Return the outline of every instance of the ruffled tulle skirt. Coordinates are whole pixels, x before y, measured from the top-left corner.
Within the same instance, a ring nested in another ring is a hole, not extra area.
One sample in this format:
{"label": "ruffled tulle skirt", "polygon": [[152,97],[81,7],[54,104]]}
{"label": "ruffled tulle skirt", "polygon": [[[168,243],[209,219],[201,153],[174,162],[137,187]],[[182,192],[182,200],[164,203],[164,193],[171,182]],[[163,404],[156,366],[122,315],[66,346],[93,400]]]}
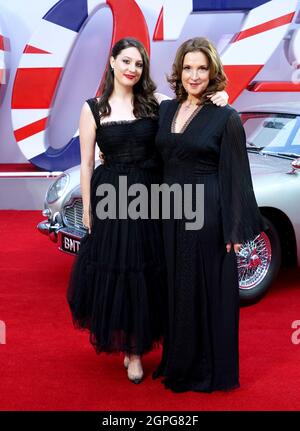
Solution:
{"label": "ruffled tulle skirt", "polygon": [[128,187],[135,183],[143,184],[150,190],[151,184],[160,182],[160,175],[155,170],[124,166],[99,166],[94,172],[91,182],[91,198],[93,222],[91,234],[86,234],[82,240],[79,253],[75,260],[70,279],[67,296],[75,327],[90,330],[90,340],[97,352],[123,352],[140,355],[151,350],[161,339],[163,335],[166,300],[166,279],[161,227],[160,220],[142,219],[99,219],[96,214],[96,207],[100,197],[96,197],[96,190],[99,184],[112,184],[118,193],[120,176],[126,177]]}

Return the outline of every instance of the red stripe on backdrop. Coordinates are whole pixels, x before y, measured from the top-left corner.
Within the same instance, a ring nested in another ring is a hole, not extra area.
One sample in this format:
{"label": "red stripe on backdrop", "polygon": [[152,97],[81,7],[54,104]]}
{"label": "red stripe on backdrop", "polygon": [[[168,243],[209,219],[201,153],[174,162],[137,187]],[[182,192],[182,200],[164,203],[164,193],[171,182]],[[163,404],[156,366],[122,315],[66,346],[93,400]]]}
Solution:
{"label": "red stripe on backdrop", "polygon": [[148,31],[148,27],[143,14],[137,3],[130,0],[122,0],[122,3],[118,0],[107,0],[107,4],[111,7],[113,14],[114,18],[114,22],[119,24],[117,26],[114,24],[112,40],[112,46],[116,41],[127,36],[129,27],[131,36],[141,41],[144,45],[149,55],[150,55],[150,43]]}
{"label": "red stripe on backdrop", "polygon": [[8,173],[15,172],[38,172],[43,171],[42,169],[38,168],[30,163],[0,163],[0,173],[5,172],[10,172]]}
{"label": "red stripe on backdrop", "polygon": [[26,45],[24,49],[23,53],[27,53],[42,54],[50,54],[50,52],[46,51],[43,50],[38,48],[31,45]]}
{"label": "red stripe on backdrop", "polygon": [[63,68],[20,68],[17,70],[13,92],[12,105],[12,109],[45,109],[49,108],[55,91],[56,86],[61,74]]}
{"label": "red stripe on backdrop", "polygon": [[255,35],[275,28],[281,26],[288,24],[291,22],[295,14],[295,12],[288,14],[278,18],[268,21],[264,23],[247,29],[238,33],[234,38],[232,42],[232,43]]}
{"label": "red stripe on backdrop", "polygon": [[4,36],[0,35],[0,50],[4,50],[3,51],[5,50],[5,47],[4,44],[5,46],[4,41]]}
{"label": "red stripe on backdrop", "polygon": [[164,25],[163,12],[163,8],[162,6],[160,13],[159,18],[158,18],[154,32],[153,39],[156,40],[163,40],[164,38]]}
{"label": "red stripe on backdrop", "polygon": [[251,84],[246,88],[250,91],[255,92],[300,92],[300,82],[294,82],[296,83],[290,82],[255,82]]}
{"label": "red stripe on backdrop", "polygon": [[227,65],[223,67],[228,78],[228,84],[226,90],[230,96],[229,102],[231,103],[240,95],[242,91],[246,89],[248,85],[253,79],[261,69],[264,66],[260,65]]}
{"label": "red stripe on backdrop", "polygon": [[14,134],[17,141],[18,142],[44,130],[45,130],[46,124],[48,117],[46,117],[23,127],[14,131]]}

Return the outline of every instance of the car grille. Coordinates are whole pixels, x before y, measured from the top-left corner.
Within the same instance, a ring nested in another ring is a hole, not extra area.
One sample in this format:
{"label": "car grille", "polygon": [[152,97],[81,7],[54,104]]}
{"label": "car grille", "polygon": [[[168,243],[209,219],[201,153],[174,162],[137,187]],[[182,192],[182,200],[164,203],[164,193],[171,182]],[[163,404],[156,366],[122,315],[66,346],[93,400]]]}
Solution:
{"label": "car grille", "polygon": [[80,199],[75,199],[72,204],[65,207],[64,210],[64,219],[66,226],[75,228],[79,228],[83,229],[82,218],[83,213],[82,200]]}

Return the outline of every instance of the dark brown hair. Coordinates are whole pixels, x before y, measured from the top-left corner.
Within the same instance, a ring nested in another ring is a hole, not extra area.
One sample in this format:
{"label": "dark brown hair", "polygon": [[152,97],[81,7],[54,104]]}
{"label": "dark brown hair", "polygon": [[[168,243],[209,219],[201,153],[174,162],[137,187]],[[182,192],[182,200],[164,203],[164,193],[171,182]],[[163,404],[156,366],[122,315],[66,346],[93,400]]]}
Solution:
{"label": "dark brown hair", "polygon": [[[155,118],[158,114],[158,103],[154,95],[156,87],[150,76],[149,58],[145,48],[141,42],[133,38],[125,38],[118,41],[112,48],[111,55],[115,58],[119,55],[122,50],[131,47],[135,47],[141,55],[143,63],[143,70],[140,79],[133,87],[134,100],[133,102],[134,106],[133,113],[136,118],[148,117]],[[100,88],[99,92],[101,96],[98,103],[100,115],[100,117],[110,116],[111,112],[111,107],[109,103],[109,98],[114,90],[114,74],[112,68],[108,65],[105,77],[104,83]]]}
{"label": "dark brown hair", "polygon": [[186,41],[178,48],[172,68],[172,74],[167,78],[173,91],[175,92],[177,100],[181,102],[185,101],[187,97],[187,93],[183,86],[181,78],[184,59],[186,54],[190,52],[202,52],[207,58],[209,66],[209,84],[205,91],[201,95],[201,103],[210,103],[210,100],[206,96],[222,90],[226,87],[227,80],[218,52],[212,43],[207,39],[203,37],[195,37],[197,38],[190,39]]}

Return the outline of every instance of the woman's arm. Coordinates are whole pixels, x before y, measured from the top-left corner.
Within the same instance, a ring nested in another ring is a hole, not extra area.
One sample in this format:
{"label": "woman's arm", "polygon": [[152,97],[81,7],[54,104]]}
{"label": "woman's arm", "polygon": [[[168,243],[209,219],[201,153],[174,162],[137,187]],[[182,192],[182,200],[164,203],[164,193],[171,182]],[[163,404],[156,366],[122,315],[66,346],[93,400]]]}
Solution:
{"label": "woman's arm", "polygon": [[266,227],[259,211],[254,193],[248,156],[246,146],[246,139],[245,132],[240,117],[236,111],[232,110],[228,117],[223,131],[220,150],[219,167],[219,177],[221,208],[221,212],[223,228],[224,240],[227,250],[230,251],[232,243],[236,252],[240,249],[240,244],[246,241],[251,240],[262,231],[266,229]]}
{"label": "woman's arm", "polygon": [[161,93],[155,92],[154,95],[158,103],[161,104],[162,101],[167,100],[171,100],[171,98],[166,95]]}
{"label": "woman's arm", "polygon": [[80,147],[81,156],[80,177],[80,181],[83,205],[83,223],[88,229],[91,234],[91,222],[90,195],[90,183],[92,174],[94,169],[95,159],[96,124],[89,106],[85,101],[81,111],[79,125]]}
{"label": "woman's arm", "polygon": [[[216,92],[215,94],[208,96],[212,102],[218,106],[226,106],[228,102],[229,98],[229,97],[228,93],[224,90],[222,91]],[[154,95],[156,97],[157,101],[159,104],[164,100],[170,100],[170,97],[167,96],[161,93],[156,92]]]}

